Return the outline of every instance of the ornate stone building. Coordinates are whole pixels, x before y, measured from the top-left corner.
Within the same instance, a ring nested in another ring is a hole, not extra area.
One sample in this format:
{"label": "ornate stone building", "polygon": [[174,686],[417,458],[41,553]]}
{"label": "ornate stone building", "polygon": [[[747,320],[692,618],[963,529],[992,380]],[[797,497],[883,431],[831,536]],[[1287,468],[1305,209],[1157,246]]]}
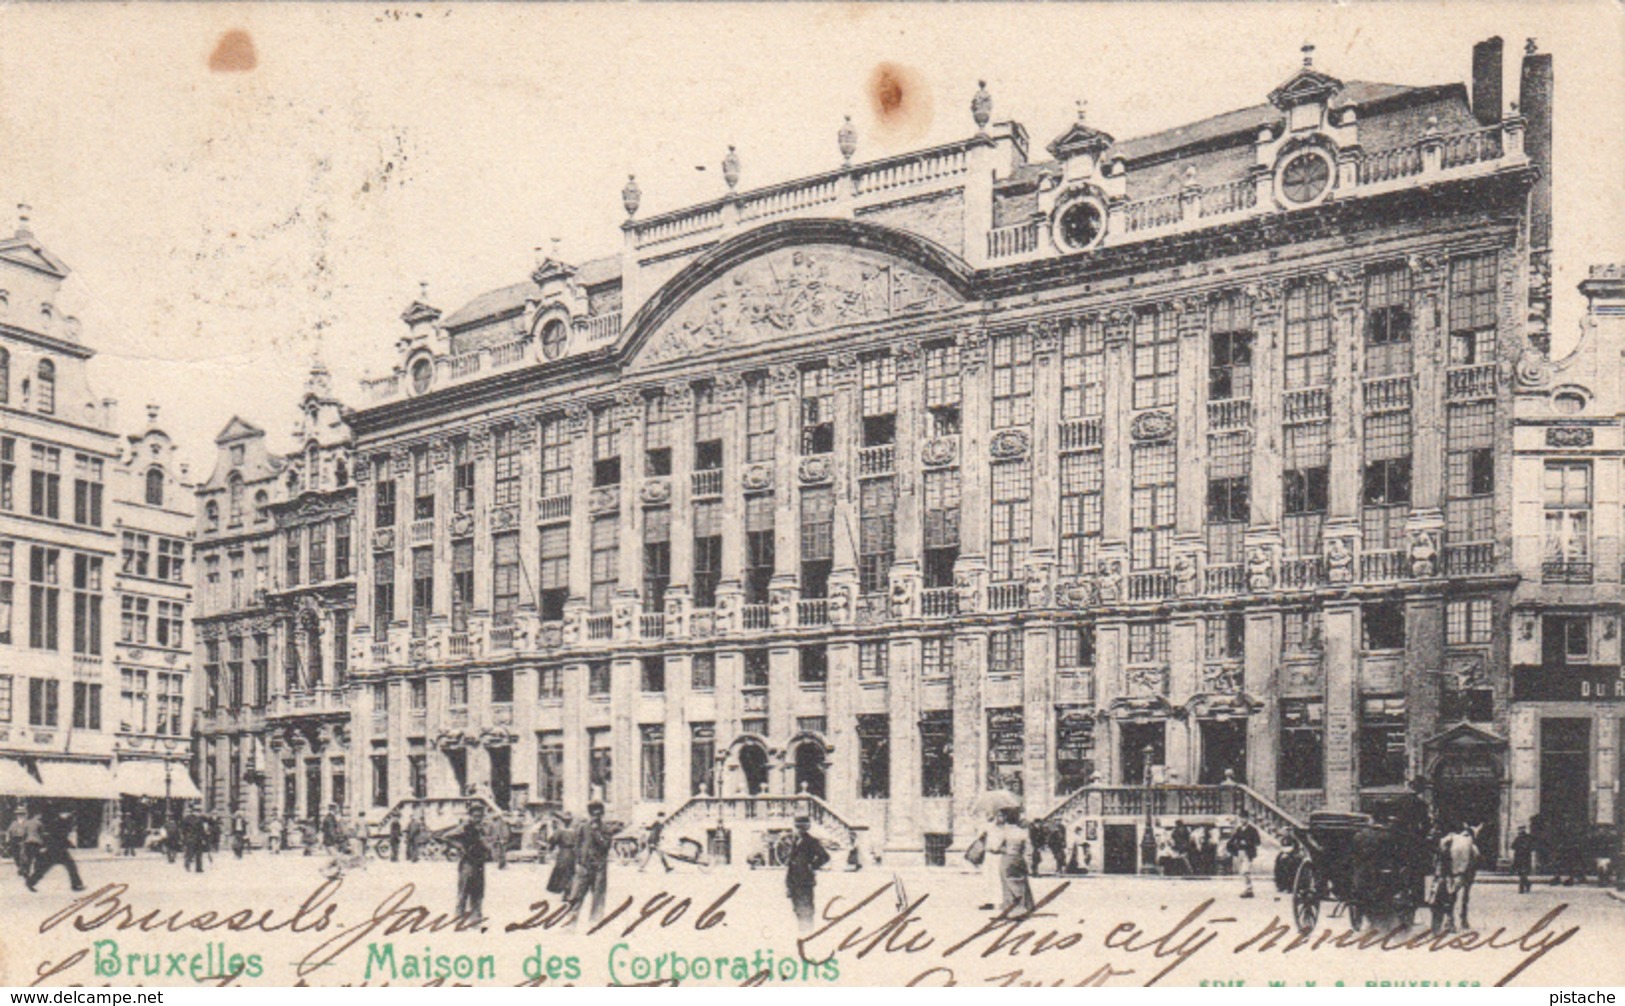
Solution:
{"label": "ornate stone building", "polygon": [[[986,88],[975,95],[968,139],[880,161],[856,162],[851,128],[838,133],[841,167],[791,182],[742,191],[740,155],[723,160],[724,196],[698,206],[643,217],[640,184],[627,181],[620,254],[574,266],[550,256],[531,276],[443,316],[421,299],[408,309],[397,362],[355,416],[361,558],[352,671],[361,689],[354,722],[371,804],[487,787],[500,803],[580,806],[598,794],[618,817],[680,807],[693,794],[814,794],[877,849],[934,862],[978,833],[978,796],[1008,788],[1042,814],[1091,781],[1215,783],[1233,777],[1289,809],[1373,807],[1440,765],[1465,726],[1494,762],[1488,788],[1437,776],[1445,812],[1506,822],[1508,699],[1504,625],[1513,583],[1509,440],[1513,371],[1538,331],[1549,131],[1549,61],[1527,56],[1522,110],[1502,108],[1500,40],[1476,48],[1473,89],[1341,81],[1306,63],[1260,104],[1124,141],[1082,117],[1039,156],[1019,123],[995,121]],[[1134,831],[1104,842],[1108,868],[1133,868]]]}
{"label": "ornate stone building", "polygon": [[351,478],[347,411],[333,395],[328,371],[318,362],[310,372],[293,435],[295,449],[283,457],[268,450],[263,430],[235,418],[219,436],[216,470],[199,489],[197,565],[201,568],[197,636],[202,673],[198,695],[199,758],[207,811],[215,813],[242,811],[257,828],[279,833],[282,819],[315,819],[330,805],[349,806],[347,780],[352,778],[347,680],[349,621],[355,608],[352,533],[355,488]]}
{"label": "ornate stone building", "polygon": [[1562,360],[1533,355],[1518,366],[1515,439],[1514,558],[1518,577],[1511,626],[1511,696],[1512,824],[1532,823],[1543,844],[1561,834],[1579,834],[1593,824],[1625,825],[1619,787],[1625,773],[1625,681],[1620,654],[1622,507],[1625,503],[1621,458],[1625,392],[1621,377],[1625,356],[1625,267],[1596,265],[1579,288],[1590,306],[1577,347]]}

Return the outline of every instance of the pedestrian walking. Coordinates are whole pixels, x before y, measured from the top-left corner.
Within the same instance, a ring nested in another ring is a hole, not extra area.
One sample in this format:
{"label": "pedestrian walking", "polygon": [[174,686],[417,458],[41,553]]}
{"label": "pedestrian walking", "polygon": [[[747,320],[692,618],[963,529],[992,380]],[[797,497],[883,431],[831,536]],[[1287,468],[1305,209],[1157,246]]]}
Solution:
{"label": "pedestrian walking", "polygon": [[547,839],[553,865],[546,887],[548,892],[568,898],[573,889],[576,860],[575,847],[575,832],[569,812],[563,812],[559,822]]}
{"label": "pedestrian walking", "polygon": [[810,817],[799,815],[794,819],[795,831],[786,860],[786,889],[801,932],[809,932],[814,927],[816,907],[815,902],[816,872],[830,861],[830,857],[822,842],[810,833]]}
{"label": "pedestrian walking", "polygon": [[1005,808],[999,812],[999,826],[994,832],[988,852],[997,856],[1001,889],[1000,913],[1007,914],[1018,912],[1023,915],[1033,910],[1034,902],[1029,880],[1030,841],[1028,831],[1020,825],[1018,808]]}
{"label": "pedestrian walking", "polygon": [[1513,868],[1518,878],[1518,894],[1528,894],[1532,887],[1530,878],[1533,862],[1534,840],[1526,826],[1520,826],[1511,846],[1513,853]]}
{"label": "pedestrian walking", "polygon": [[428,831],[421,807],[413,810],[406,834],[406,841],[407,857],[409,862],[417,862],[428,834]]}
{"label": "pedestrian walking", "polygon": [[25,852],[25,841],[30,811],[25,803],[19,809],[18,815],[12,822],[7,831],[7,845],[14,862],[18,875],[26,879],[29,869]]}
{"label": "pedestrian walking", "polygon": [[399,858],[402,838],[402,830],[398,815],[392,815],[388,827],[388,836],[390,852],[390,858],[392,862],[398,862]]}
{"label": "pedestrian walking", "polygon": [[505,870],[507,865],[508,848],[511,840],[512,828],[505,815],[500,810],[486,818],[487,840],[493,854],[499,870]]}
{"label": "pedestrian walking", "polygon": [[1256,859],[1262,836],[1251,821],[1249,811],[1242,809],[1239,816],[1240,822],[1227,840],[1226,849],[1232,860],[1232,868],[1243,877],[1244,888],[1241,898],[1251,898],[1255,896],[1251,874],[1251,864]]}
{"label": "pedestrian walking", "polygon": [[591,899],[589,923],[597,923],[602,916],[607,889],[607,867],[613,839],[622,826],[617,823],[604,821],[604,805],[597,800],[588,805],[588,819],[578,826],[575,840],[576,866],[570,898],[570,904],[576,914],[570,925],[576,925],[581,908],[590,893]]}
{"label": "pedestrian walking", "polygon": [[341,839],[336,805],[329,805],[326,814],[321,818],[320,829],[321,840],[324,850],[330,853],[335,851]]}
{"label": "pedestrian walking", "polygon": [[665,854],[660,845],[665,824],[663,812],[657,812],[653,821],[648,827],[645,838],[645,855],[639,867],[639,873],[644,872],[651,860],[658,858],[667,873],[671,872],[672,868]]}
{"label": "pedestrian walking", "polygon": [[239,810],[233,816],[232,821],[231,842],[233,855],[237,859],[242,859],[247,845],[248,835],[248,822],[246,816]]}
{"label": "pedestrian walking", "polygon": [[38,853],[32,859],[31,869],[26,881],[26,886],[31,892],[36,890],[36,885],[53,866],[62,865],[68,874],[71,888],[75,892],[84,890],[84,886],[70,851],[71,843],[70,838],[75,822],[72,814],[53,810],[48,811],[39,819],[41,833]]}
{"label": "pedestrian walking", "polygon": [[485,867],[492,857],[487,841],[484,820],[485,807],[482,803],[474,802],[469,805],[469,815],[466,820],[439,834],[458,850],[457,897],[457,913],[460,918],[483,919],[483,899],[485,891]]}
{"label": "pedestrian walking", "polygon": [[189,805],[186,814],[180,822],[180,838],[183,854],[183,870],[190,872],[204,872],[203,859],[207,837],[205,820],[194,805]]}

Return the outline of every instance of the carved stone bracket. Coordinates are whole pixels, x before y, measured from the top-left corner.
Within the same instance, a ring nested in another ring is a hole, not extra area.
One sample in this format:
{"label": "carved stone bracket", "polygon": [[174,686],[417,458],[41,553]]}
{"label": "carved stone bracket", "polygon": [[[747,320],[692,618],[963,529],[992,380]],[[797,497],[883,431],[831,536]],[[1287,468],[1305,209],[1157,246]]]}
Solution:
{"label": "carved stone bracket", "polygon": [[374,550],[385,551],[393,549],[395,544],[395,532],[393,528],[381,528],[374,531],[372,543]]}
{"label": "carved stone bracket", "polygon": [[600,513],[619,509],[620,503],[620,496],[619,487],[613,486],[595,488],[590,492],[588,501],[590,513]]}
{"label": "carved stone bracket", "polygon": [[644,480],[641,484],[639,490],[639,498],[645,505],[658,505],[670,501],[672,488],[670,479],[663,477],[651,477]]}
{"label": "carved stone bracket", "polygon": [[1008,429],[995,432],[989,440],[989,452],[992,457],[999,460],[1019,459],[1027,456],[1031,446],[1031,437],[1027,431],[1018,429]]}
{"label": "carved stone bracket", "polygon": [[1277,581],[1276,558],[1276,548],[1273,544],[1259,543],[1248,546],[1246,553],[1246,576],[1249,590],[1256,592],[1265,592],[1273,589]]}
{"label": "carved stone bracket", "polygon": [[1283,307],[1283,285],[1277,280],[1264,280],[1247,285],[1245,291],[1251,303],[1251,309],[1255,316],[1277,316]]}
{"label": "carved stone bracket", "polygon": [[1058,606],[1071,609],[1083,609],[1098,604],[1100,599],[1097,581],[1091,576],[1065,578],[1057,585],[1056,600]]}
{"label": "carved stone bracket", "polygon": [[473,533],[474,525],[474,519],[471,513],[459,511],[452,514],[449,525],[451,534],[454,538],[468,537]]}
{"label": "carved stone bracket", "polygon": [[714,387],[715,394],[718,402],[724,405],[736,405],[742,402],[744,398],[745,385],[743,377],[738,371],[726,370],[718,373],[715,378]]}
{"label": "carved stone bracket", "polygon": [[477,459],[485,459],[490,457],[492,452],[493,440],[490,427],[482,426],[476,426],[469,431],[469,439],[472,456]]}
{"label": "carved stone bracket", "polygon": [[833,459],[827,455],[814,455],[802,458],[798,467],[798,478],[804,484],[818,484],[830,481],[833,476]]}
{"label": "carved stone bracket", "polygon": [[893,348],[893,356],[895,361],[897,376],[902,377],[913,377],[918,373],[920,354],[920,345],[918,341],[912,340],[906,340],[896,344]]}
{"label": "carved stone bracket", "polygon": [[412,461],[411,454],[408,450],[395,450],[391,456],[391,468],[394,476],[401,477],[410,474]]}
{"label": "carved stone bracket", "polygon": [[974,375],[984,367],[987,361],[987,332],[980,328],[972,328],[962,332],[959,337],[961,369],[967,375]]}
{"label": "carved stone bracket", "polygon": [[894,567],[890,572],[890,578],[888,600],[890,614],[893,619],[909,619],[918,617],[919,575],[918,571],[907,567]]}
{"label": "carved stone bracket", "polygon": [[1439,535],[1437,531],[1430,529],[1415,529],[1410,534],[1409,556],[1412,576],[1418,578],[1429,578],[1438,574]]}
{"label": "carved stone bracket", "polygon": [[508,505],[499,507],[493,507],[488,513],[488,524],[493,533],[512,529],[519,525],[519,508],[515,505]]}
{"label": "carved stone bracket", "polygon": [[742,473],[742,484],[745,491],[750,492],[759,492],[772,490],[774,480],[774,470],[772,465],[767,463],[753,463],[746,466]]}
{"label": "carved stone bracket", "polygon": [[801,371],[799,367],[793,364],[786,363],[774,366],[771,371],[771,379],[776,396],[793,398],[798,396],[800,392]]}
{"label": "carved stone bracket", "polygon": [[1167,439],[1174,435],[1177,424],[1172,413],[1158,410],[1141,413],[1134,418],[1131,427],[1131,436],[1138,441],[1154,442]]}
{"label": "carved stone bracket", "polygon": [[567,433],[572,438],[579,438],[585,435],[588,431],[591,415],[590,410],[585,406],[579,403],[571,403],[565,407],[564,413]]}
{"label": "carved stone bracket", "polygon": [[429,457],[432,467],[436,469],[443,469],[449,465],[452,453],[450,442],[447,438],[436,438],[430,441],[429,450]]}
{"label": "carved stone bracket", "polygon": [[1060,339],[1060,326],[1054,319],[1045,319],[1029,323],[1028,332],[1035,361],[1041,364],[1049,363],[1058,348]]}
{"label": "carved stone bracket", "polygon": [[1592,446],[1594,441],[1594,433],[1592,429],[1583,427],[1551,427],[1546,430],[1545,439],[1547,446],[1557,448],[1575,448]]}
{"label": "carved stone bracket", "polygon": [[932,438],[926,441],[921,450],[921,462],[928,467],[940,467],[950,465],[957,461],[959,442],[958,438],[953,436]]}
{"label": "carved stone bracket", "polygon": [[1325,539],[1325,549],[1326,573],[1328,582],[1335,585],[1343,585],[1351,583],[1354,577],[1353,569],[1356,547],[1354,538],[1346,535],[1327,535]]}

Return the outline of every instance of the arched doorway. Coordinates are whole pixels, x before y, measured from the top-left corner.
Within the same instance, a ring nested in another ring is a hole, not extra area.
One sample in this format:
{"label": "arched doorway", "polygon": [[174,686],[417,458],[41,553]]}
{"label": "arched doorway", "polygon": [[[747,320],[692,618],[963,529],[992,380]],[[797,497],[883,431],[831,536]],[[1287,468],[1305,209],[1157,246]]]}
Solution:
{"label": "arched doorway", "polygon": [[782,752],[770,752],[765,737],[749,733],[738,736],[730,745],[720,761],[722,767],[719,796],[755,796],[769,794],[771,770],[775,758],[782,759]]}
{"label": "arched doorway", "polygon": [[748,743],[740,747],[738,753],[738,762],[745,795],[754,796],[763,795],[767,792],[769,771],[766,751],[759,743]]}
{"label": "arched doorway", "polygon": [[797,795],[803,793],[822,799],[826,798],[826,774],[827,750],[824,744],[816,738],[808,737],[795,743],[793,750],[794,791]]}

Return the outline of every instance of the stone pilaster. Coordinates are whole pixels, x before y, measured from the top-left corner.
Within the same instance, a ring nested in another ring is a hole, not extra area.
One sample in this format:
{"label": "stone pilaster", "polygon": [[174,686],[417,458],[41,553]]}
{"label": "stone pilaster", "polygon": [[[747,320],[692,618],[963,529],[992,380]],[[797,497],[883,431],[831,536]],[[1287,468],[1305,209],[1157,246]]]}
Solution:
{"label": "stone pilaster", "polygon": [[692,695],[692,655],[688,653],[673,653],[665,658],[664,672],[665,678],[664,728],[665,732],[665,767],[664,804],[668,807],[680,806],[690,794],[692,773],[691,726],[689,707]]}
{"label": "stone pilaster", "polygon": [[1359,517],[1362,480],[1361,466],[1364,408],[1363,400],[1364,352],[1362,299],[1364,277],[1356,270],[1333,270],[1326,279],[1331,288],[1332,320],[1332,361],[1329,392],[1330,398],[1328,503],[1327,522]]}
{"label": "stone pilaster", "polygon": [[1179,351],[1176,432],[1177,480],[1175,526],[1176,534],[1201,535],[1205,520],[1207,438],[1207,381],[1210,352],[1208,343],[1209,303],[1207,296],[1189,296],[1177,302]]}
{"label": "stone pilaster", "polygon": [[1277,742],[1281,685],[1282,617],[1278,609],[1252,609],[1247,614],[1244,632],[1245,654],[1242,688],[1244,694],[1251,699],[1263,702],[1263,709],[1250,715],[1247,724],[1247,782],[1262,793],[1271,794],[1277,792]]}
{"label": "stone pilaster", "polygon": [[564,666],[562,672],[563,697],[562,745],[563,805],[573,813],[582,812],[589,798],[590,778],[590,755],[585,721],[587,684],[589,672],[586,663],[577,663]]}
{"label": "stone pilaster", "polygon": [[1419,510],[1442,510],[1445,498],[1444,485],[1446,410],[1445,400],[1449,355],[1440,321],[1445,315],[1444,292],[1448,264],[1441,256],[1428,255],[1414,258],[1410,263],[1413,301],[1413,371],[1415,375],[1412,402],[1414,433],[1412,461],[1412,508]]}
{"label": "stone pilaster", "polygon": [[1357,602],[1338,600],[1326,605],[1323,611],[1326,695],[1325,700],[1325,806],[1331,810],[1353,811],[1358,807],[1358,697],[1361,654],[1361,608]]}
{"label": "stone pilaster", "polygon": [[613,761],[611,786],[605,800],[612,818],[625,821],[630,819],[631,812],[640,795],[641,764],[641,732],[633,715],[640,688],[641,666],[636,658],[617,658],[612,662],[610,703],[612,756]]}
{"label": "stone pilaster", "polygon": [[984,626],[962,628],[954,634],[953,693],[953,722],[954,754],[952,770],[953,816],[953,831],[957,841],[967,843],[980,833],[985,823],[975,811],[978,798],[985,788],[987,748],[986,725],[982,689],[987,661],[988,634]]}
{"label": "stone pilaster", "polygon": [[1111,312],[1106,321],[1103,369],[1104,392],[1103,443],[1103,469],[1119,477],[1106,477],[1102,502],[1103,513],[1102,542],[1127,543],[1130,532],[1131,498],[1129,431],[1131,423],[1133,374],[1131,341],[1134,319],[1132,311],[1120,309]]}
{"label": "stone pilaster", "polygon": [[918,725],[920,720],[919,674],[920,670],[920,640],[916,637],[898,637],[891,641],[889,651],[888,712],[891,742],[890,789],[885,846],[888,855],[900,854],[913,861],[924,852],[921,843],[921,754]]}
{"label": "stone pilaster", "polygon": [[[1183,614],[1173,619],[1169,629],[1169,666],[1168,701],[1176,709],[1182,709],[1196,693],[1202,690],[1203,628],[1201,619],[1191,614]],[[1197,730],[1197,724],[1189,719],[1169,721],[1166,732],[1166,764],[1170,772],[1177,773],[1179,782],[1188,784],[1197,780],[1197,746],[1191,742],[1191,734]]]}
{"label": "stone pilaster", "polygon": [[857,682],[858,645],[851,642],[831,643],[828,650],[827,719],[831,749],[830,755],[831,763],[827,786],[830,803],[839,808],[852,808],[862,814],[866,812],[859,806],[859,745],[856,727],[856,711],[852,705],[859,688]]}
{"label": "stone pilaster", "polygon": [[1282,302],[1283,290],[1278,282],[1266,281],[1250,286],[1246,292],[1250,302],[1254,334],[1253,409],[1255,432],[1249,479],[1251,499],[1251,525],[1256,528],[1279,528],[1282,517],[1282,484],[1283,444],[1281,399],[1283,387]]}
{"label": "stone pilaster", "polygon": [[1055,628],[1047,626],[1028,626],[1022,634],[1024,672],[1021,683],[1022,694],[1024,745],[1023,770],[1025,810],[1030,816],[1046,813],[1055,805],[1055,679],[1052,669],[1055,665]]}
{"label": "stone pilaster", "polygon": [[569,578],[571,602],[579,608],[578,620],[584,616],[585,606],[590,596],[591,576],[591,515],[585,503],[589,496],[592,479],[591,414],[584,406],[574,404],[566,409],[567,430],[570,437],[571,474],[570,551]]}

